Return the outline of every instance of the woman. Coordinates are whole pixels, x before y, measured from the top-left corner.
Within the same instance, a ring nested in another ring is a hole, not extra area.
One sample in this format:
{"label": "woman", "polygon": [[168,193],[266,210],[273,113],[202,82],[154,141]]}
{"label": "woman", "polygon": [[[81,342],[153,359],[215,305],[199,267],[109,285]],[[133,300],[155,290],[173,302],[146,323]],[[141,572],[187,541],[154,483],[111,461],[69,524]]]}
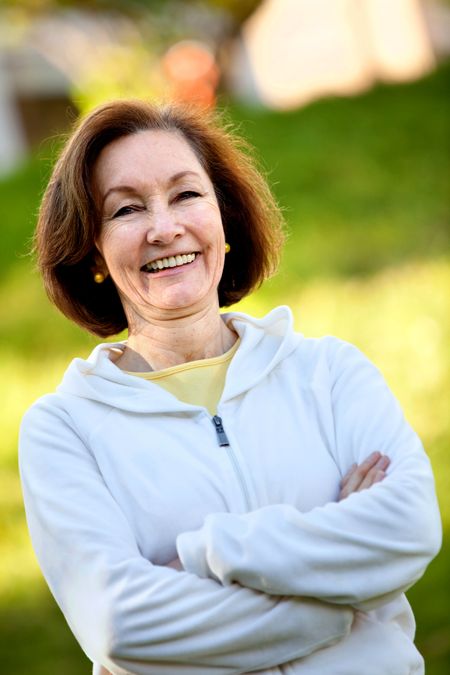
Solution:
{"label": "woman", "polygon": [[353,347],[334,338],[307,339],[294,332],[289,309],[280,306],[261,320],[240,313],[220,314],[218,308],[240,300],[275,270],[282,240],[280,216],[267,187],[242,145],[206,115],[175,107],[161,108],[141,102],[119,102],[101,106],[81,121],[59,159],[43,200],[36,235],[38,260],[49,297],[65,315],[102,338],[128,329],[128,341],[98,345],[88,360],[74,359],[56,392],[39,400],[26,414],[21,429],[20,462],[29,527],[37,556],[51,589],[79,643],[92,661],[114,673],[342,673],[346,675],[423,673],[423,661],[413,644],[414,620],[403,592],[420,577],[440,546],[441,531],[431,470],[427,457],[377,370]]}

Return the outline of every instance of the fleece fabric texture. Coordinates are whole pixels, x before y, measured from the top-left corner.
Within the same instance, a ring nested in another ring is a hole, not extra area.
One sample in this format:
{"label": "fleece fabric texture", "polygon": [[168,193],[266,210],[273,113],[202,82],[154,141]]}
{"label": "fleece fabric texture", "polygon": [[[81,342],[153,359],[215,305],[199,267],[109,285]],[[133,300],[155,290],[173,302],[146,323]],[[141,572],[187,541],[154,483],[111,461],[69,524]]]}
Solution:
{"label": "fleece fabric texture", "polygon": [[[110,347],[123,348],[123,343],[99,345],[87,360],[74,359],[56,392],[39,399],[24,416],[20,437],[20,466],[29,530],[42,571],[76,638],[91,660],[117,674],[155,675],[245,673],[321,675],[404,675],[423,672],[423,660],[413,645],[414,619],[403,592],[419,578],[441,544],[441,528],[430,462],[379,372],[356,348],[333,337],[310,339],[294,332],[291,311],[281,306],[260,320],[238,313],[223,315],[242,339],[229,368],[218,410],[230,445],[221,446],[208,410],[181,402],[156,384],[123,372],[110,360]],[[360,462],[376,449],[392,459],[384,481],[337,503],[340,479],[354,462]],[[179,555],[185,569],[181,572],[165,566]]]}

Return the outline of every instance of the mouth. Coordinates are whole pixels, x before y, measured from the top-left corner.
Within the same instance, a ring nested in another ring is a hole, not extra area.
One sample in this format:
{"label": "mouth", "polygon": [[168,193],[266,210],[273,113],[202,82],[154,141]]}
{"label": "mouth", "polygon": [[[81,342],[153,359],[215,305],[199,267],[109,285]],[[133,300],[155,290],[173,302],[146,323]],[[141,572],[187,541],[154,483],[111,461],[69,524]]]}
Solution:
{"label": "mouth", "polygon": [[153,273],[163,270],[163,269],[179,267],[191,264],[196,259],[199,254],[197,251],[190,253],[166,257],[151,261],[145,264],[140,268],[142,272]]}

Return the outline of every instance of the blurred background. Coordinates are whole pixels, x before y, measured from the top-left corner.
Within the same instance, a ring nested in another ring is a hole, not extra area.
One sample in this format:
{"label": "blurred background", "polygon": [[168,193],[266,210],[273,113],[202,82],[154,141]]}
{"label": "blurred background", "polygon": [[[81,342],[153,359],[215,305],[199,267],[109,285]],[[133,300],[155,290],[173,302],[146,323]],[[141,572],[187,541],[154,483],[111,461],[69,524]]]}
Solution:
{"label": "blurred background", "polygon": [[[62,137],[79,114],[106,99],[121,96],[182,99],[219,108],[252,143],[285,214],[289,236],[281,272],[238,308],[260,315],[280,302],[292,305],[298,329],[310,337],[330,333],[355,343],[380,367],[420,436],[434,465],[445,530],[450,528],[450,159],[450,2],[406,0],[0,0],[0,377],[4,387],[0,412],[0,661],[2,673],[18,675],[75,675],[89,672],[89,662],[79,649],[42,580],[27,535],[17,468],[17,431],[22,414],[37,396],[54,389],[72,356],[86,356],[97,341],[58,315],[46,300],[29,251],[39,201]],[[426,658],[428,675],[450,673],[450,546],[447,542],[420,582],[408,594],[417,618],[417,644]]]}

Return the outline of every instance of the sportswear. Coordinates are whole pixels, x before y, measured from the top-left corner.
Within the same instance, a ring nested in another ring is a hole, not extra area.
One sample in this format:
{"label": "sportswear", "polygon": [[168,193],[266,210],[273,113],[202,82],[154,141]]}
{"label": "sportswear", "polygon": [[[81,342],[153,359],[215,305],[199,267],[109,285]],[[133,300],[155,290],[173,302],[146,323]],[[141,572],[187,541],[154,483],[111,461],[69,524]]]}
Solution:
{"label": "sportswear", "polygon": [[[312,340],[294,332],[291,311],[281,306],[259,320],[238,312],[222,316],[242,339],[227,372],[224,390],[214,420],[204,408],[183,403],[153,382],[122,372],[110,359],[111,348],[123,349],[123,343],[99,345],[87,360],[74,359],[56,392],[39,399],[24,416],[20,437],[20,464],[28,523],[36,554],[49,585],[79,643],[90,658],[118,674],[135,673],[143,675],[252,672],[348,675],[399,675],[423,672],[423,661],[413,644],[414,620],[403,592],[420,577],[441,545],[441,528],[430,462],[379,372],[356,348],[331,336]],[[391,462],[385,480],[338,503],[339,480],[354,462],[362,462],[374,449],[389,455]],[[180,572],[165,566],[179,554],[186,570]]]}

